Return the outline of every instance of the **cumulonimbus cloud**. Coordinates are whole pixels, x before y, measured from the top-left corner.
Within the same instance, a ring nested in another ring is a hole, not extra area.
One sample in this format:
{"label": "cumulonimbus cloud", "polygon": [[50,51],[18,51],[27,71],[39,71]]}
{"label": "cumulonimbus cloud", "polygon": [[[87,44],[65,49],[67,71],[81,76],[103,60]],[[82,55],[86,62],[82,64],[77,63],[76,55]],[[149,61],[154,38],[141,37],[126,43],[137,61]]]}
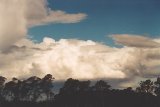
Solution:
{"label": "cumulonimbus cloud", "polygon": [[14,77],[24,78],[35,75],[41,77],[49,73],[53,75],[57,80],[63,80],[71,77],[79,79],[97,79],[101,78],[112,79],[132,79],[137,77],[148,78],[152,76],[158,76],[160,73],[158,68],[160,68],[160,59],[158,59],[160,54],[160,48],[150,48],[128,47],[124,47],[120,48],[112,47],[89,40],[87,41],[71,39],[62,39],[56,42],[54,39],[45,37],[42,43],[35,43],[28,39],[24,39],[18,42],[7,51],[0,53],[1,62],[0,60],[0,75],[3,75],[9,78]]}

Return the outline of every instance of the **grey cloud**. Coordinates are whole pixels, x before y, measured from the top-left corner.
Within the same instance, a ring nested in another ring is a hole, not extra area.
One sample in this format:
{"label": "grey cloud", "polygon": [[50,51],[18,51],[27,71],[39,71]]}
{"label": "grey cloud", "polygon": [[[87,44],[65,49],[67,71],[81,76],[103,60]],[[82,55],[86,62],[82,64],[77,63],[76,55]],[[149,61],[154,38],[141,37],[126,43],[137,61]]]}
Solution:
{"label": "grey cloud", "polygon": [[70,14],[65,12],[61,10],[53,10],[49,8],[47,4],[47,0],[4,0],[0,0],[0,43],[0,50],[6,49],[21,39],[26,37],[28,30],[28,28],[35,26],[48,24],[53,23],[75,23],[79,22],[87,17],[87,15],[83,13],[76,13]]}
{"label": "grey cloud", "polygon": [[116,34],[118,35],[113,35],[112,37],[115,41],[116,43],[126,46],[133,47],[137,47],[141,48],[139,47],[144,48],[155,48],[160,47],[160,43],[159,43],[155,41],[150,38],[137,35],[132,35],[124,34],[120,35]]}
{"label": "grey cloud", "polygon": [[86,18],[87,15],[83,13],[81,13],[69,14],[63,11],[59,10],[53,10],[48,7],[47,6],[47,0],[24,0],[25,2],[26,7],[26,11],[24,12],[26,12],[25,16],[26,14],[26,19],[28,23],[26,24],[30,27],[31,26],[44,25],[50,23],[76,23]]}

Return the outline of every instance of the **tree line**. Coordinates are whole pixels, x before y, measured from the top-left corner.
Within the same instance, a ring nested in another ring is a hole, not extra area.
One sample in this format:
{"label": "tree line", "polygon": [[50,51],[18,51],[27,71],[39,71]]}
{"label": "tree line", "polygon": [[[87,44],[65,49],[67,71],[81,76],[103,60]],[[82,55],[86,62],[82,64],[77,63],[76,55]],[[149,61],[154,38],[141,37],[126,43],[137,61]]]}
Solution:
{"label": "tree line", "polygon": [[75,79],[70,78],[65,81],[63,87],[61,88],[60,89],[58,94],[55,94],[54,90],[54,78],[51,74],[47,74],[47,75],[42,78],[41,78],[34,76],[24,80],[20,80],[14,77],[11,81],[7,82],[6,83],[6,78],[2,76],[0,76],[0,106],[3,107],[7,106],[7,107],[11,106],[11,107],[15,106],[20,107],[29,107],[27,106],[34,107],[87,107],[160,107],[160,78],[158,77],[155,82],[148,79],[144,81],[140,81],[138,87],[134,89],[130,87],[123,89],[113,89],[106,81],[102,80],[97,81],[94,85],[91,85],[91,81],[82,81]]}

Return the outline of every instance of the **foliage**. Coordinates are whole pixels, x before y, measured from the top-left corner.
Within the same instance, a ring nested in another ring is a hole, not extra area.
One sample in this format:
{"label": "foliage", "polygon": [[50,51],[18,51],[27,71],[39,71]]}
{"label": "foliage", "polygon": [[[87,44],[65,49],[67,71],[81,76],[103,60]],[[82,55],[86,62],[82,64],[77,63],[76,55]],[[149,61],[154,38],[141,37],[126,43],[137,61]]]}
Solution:
{"label": "foliage", "polygon": [[41,78],[34,76],[24,80],[20,80],[14,77],[11,81],[7,82],[5,77],[0,76],[0,107],[14,107],[12,106],[21,107],[30,107],[64,107],[160,107],[160,101],[159,103],[160,95],[160,80],[159,76],[155,82],[154,82],[150,80],[141,81],[135,91],[132,87],[130,87],[123,89],[112,89],[110,85],[105,81],[101,80],[97,81],[95,84],[91,85],[91,81],[80,81],[76,79],[72,79],[72,78],[67,79],[62,88],[61,87],[59,93],[55,95],[53,91],[54,87],[53,88],[54,80],[54,79],[51,74],[47,74],[47,75],[42,78]]}

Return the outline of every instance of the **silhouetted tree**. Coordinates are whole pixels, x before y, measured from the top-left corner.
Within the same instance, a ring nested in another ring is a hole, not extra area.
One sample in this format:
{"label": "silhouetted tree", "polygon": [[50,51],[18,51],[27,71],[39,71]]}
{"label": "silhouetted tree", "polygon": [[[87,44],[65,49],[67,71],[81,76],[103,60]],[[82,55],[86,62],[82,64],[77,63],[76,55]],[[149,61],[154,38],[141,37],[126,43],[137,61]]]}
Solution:
{"label": "silhouetted tree", "polygon": [[123,90],[129,91],[133,91],[132,87],[128,87],[125,89]]}
{"label": "silhouetted tree", "polygon": [[6,80],[6,78],[2,76],[0,76],[0,89],[4,87],[4,84]]}
{"label": "silhouetted tree", "polygon": [[145,93],[153,93],[154,89],[154,83],[150,80],[149,79],[145,81],[141,81],[139,85],[140,86],[136,88],[137,93],[138,92]]}
{"label": "silhouetted tree", "polygon": [[92,83],[88,80],[89,81],[80,81],[79,84],[79,89],[81,92],[88,91],[90,88],[90,83]]}
{"label": "silhouetted tree", "polygon": [[127,88],[123,90],[126,94],[129,94],[134,93],[134,89],[133,91],[132,87],[127,87]]}
{"label": "silhouetted tree", "polygon": [[[159,97],[158,97],[160,92],[159,90],[160,86],[160,78],[158,78],[154,83],[150,80],[141,81],[135,92],[131,87],[129,87],[125,89],[111,89],[111,86],[106,82],[102,80],[98,81],[93,85],[90,85],[91,81],[78,81],[80,80],[70,78],[66,81],[58,94],[54,96],[53,87],[53,83],[54,79],[51,74],[47,74],[47,75],[42,78],[41,78],[34,76],[31,77],[22,81],[15,78],[5,84],[5,80],[7,80],[3,77],[0,77],[0,86],[2,91],[1,92],[0,98],[3,98],[2,95],[6,99],[2,100],[0,99],[0,107],[8,107],[12,106],[21,107],[29,107],[63,107],[160,107]],[[153,93],[155,89],[155,92],[158,96],[154,96]],[[10,100],[9,102],[6,100]]]}
{"label": "silhouetted tree", "polygon": [[6,78],[2,76],[0,76],[0,102],[4,100],[3,98],[3,94],[4,84],[6,80]]}
{"label": "silhouetted tree", "polygon": [[155,91],[154,91],[157,96],[160,96],[160,78],[159,76],[155,82],[154,81],[155,87]]}
{"label": "silhouetted tree", "polygon": [[41,81],[41,78],[34,76],[29,78],[28,79],[23,81],[22,90],[21,89],[22,93],[22,96],[24,100],[35,101],[37,101],[38,97],[39,99],[40,93],[40,85],[39,85]]}
{"label": "silhouetted tree", "polygon": [[20,99],[20,92],[21,88],[20,90],[21,86],[21,81],[16,78],[12,78],[12,81],[9,82],[5,84],[4,91],[4,97],[8,100],[16,100],[16,101]]}
{"label": "silhouetted tree", "polygon": [[108,83],[102,80],[98,80],[100,81],[97,81],[94,87],[96,91],[108,91],[111,87],[112,86],[108,85]]}
{"label": "silhouetted tree", "polygon": [[43,77],[40,84],[41,90],[42,88],[42,93],[45,93],[47,97],[47,100],[52,100],[54,96],[53,87],[53,80],[56,78],[52,77],[52,75],[51,74],[47,74],[44,78]]}
{"label": "silhouetted tree", "polygon": [[71,94],[76,92],[79,91],[79,80],[74,79],[70,78],[64,83],[64,85],[60,90],[60,94],[66,93],[64,94],[68,93],[66,94]]}

